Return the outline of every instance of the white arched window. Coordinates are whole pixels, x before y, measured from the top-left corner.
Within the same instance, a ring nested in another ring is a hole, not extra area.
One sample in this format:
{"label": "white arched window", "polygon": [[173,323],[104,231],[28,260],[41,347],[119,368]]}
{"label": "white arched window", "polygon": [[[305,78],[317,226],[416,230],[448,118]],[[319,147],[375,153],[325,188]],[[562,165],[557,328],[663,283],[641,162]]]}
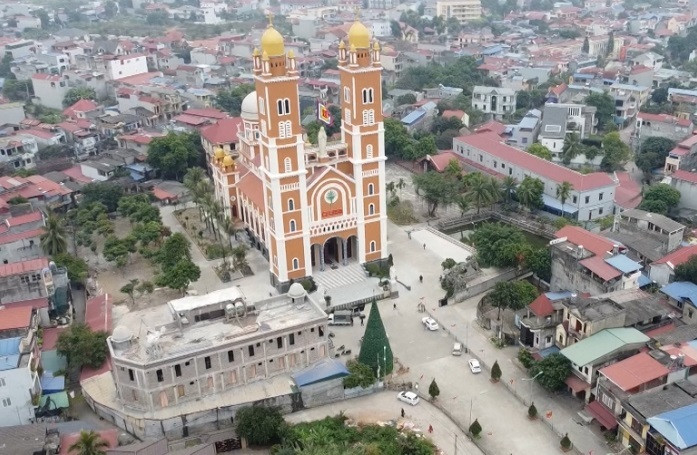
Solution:
{"label": "white arched window", "polygon": [[291,159],[287,157],[287,158],[284,159],[284,168],[285,172],[291,172],[292,170],[292,164]]}
{"label": "white arched window", "polygon": [[293,270],[295,270],[299,269],[299,262],[298,258],[293,258],[292,262],[292,266]]}
{"label": "white arched window", "polygon": [[368,186],[368,195],[373,195],[374,193],[374,186],[371,182]]}
{"label": "white arched window", "polygon": [[347,102],[351,101],[350,100],[350,90],[348,87],[344,87],[344,100]]}
{"label": "white arched window", "polygon": [[371,145],[367,145],[366,150],[366,157],[369,158],[373,158],[373,146]]}
{"label": "white arched window", "polygon": [[371,241],[370,244],[370,252],[375,252],[376,250],[376,243],[375,241]]}
{"label": "white arched window", "polygon": [[283,101],[284,100],[281,99],[277,100],[277,111],[279,115],[283,115],[284,114],[283,109],[284,111]]}
{"label": "white arched window", "polygon": [[285,114],[287,115],[290,114],[290,101],[287,97],[284,101]]}
{"label": "white arched window", "polygon": [[289,200],[288,198],[288,210],[291,211],[295,210],[294,207],[294,201],[291,197]]}
{"label": "white arched window", "polygon": [[296,230],[296,224],[295,220],[290,220],[289,227],[289,231],[291,232],[295,232]]}
{"label": "white arched window", "polygon": [[375,212],[375,208],[374,204],[369,204],[369,215],[373,215]]}

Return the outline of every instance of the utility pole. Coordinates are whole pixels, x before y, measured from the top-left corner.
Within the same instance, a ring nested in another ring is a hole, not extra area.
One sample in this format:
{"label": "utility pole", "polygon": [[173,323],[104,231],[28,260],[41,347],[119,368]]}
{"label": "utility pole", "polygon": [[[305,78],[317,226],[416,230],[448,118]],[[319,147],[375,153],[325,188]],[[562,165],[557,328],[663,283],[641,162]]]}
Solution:
{"label": "utility pole", "polygon": [[457,455],[457,449],[458,435],[456,434],[455,433],[454,450],[454,455]]}

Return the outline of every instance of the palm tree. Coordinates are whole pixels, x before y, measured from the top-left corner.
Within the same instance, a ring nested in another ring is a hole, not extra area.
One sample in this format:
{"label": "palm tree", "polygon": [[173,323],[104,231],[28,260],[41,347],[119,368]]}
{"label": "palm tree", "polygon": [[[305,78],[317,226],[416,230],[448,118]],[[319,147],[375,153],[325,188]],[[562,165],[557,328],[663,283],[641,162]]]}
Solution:
{"label": "palm tree", "polygon": [[188,189],[190,193],[194,203],[198,206],[199,210],[200,217],[202,217],[202,210],[199,204],[200,200],[200,195],[199,186],[201,183],[206,181],[206,175],[204,169],[199,167],[193,167],[188,170],[183,180],[184,186]]}
{"label": "palm tree", "polygon": [[474,203],[477,208],[477,214],[479,214],[481,207],[490,203],[494,198],[491,192],[492,186],[489,180],[485,178],[478,172],[471,180],[469,188],[466,194],[469,199],[474,202]]}
{"label": "palm tree", "polygon": [[455,203],[460,211],[461,215],[461,217],[464,217],[465,212],[467,212],[470,208],[470,202],[468,198],[465,194],[461,194],[456,197],[455,202]]}
{"label": "palm tree", "polygon": [[501,185],[503,197],[506,204],[510,203],[511,197],[517,186],[517,181],[514,177],[510,176],[506,176],[503,180]]}
{"label": "palm tree", "polygon": [[104,455],[107,453],[104,449],[108,448],[108,444],[99,434],[94,431],[81,431],[78,440],[69,447],[69,452],[78,455]]}
{"label": "palm tree", "polygon": [[491,195],[491,199],[489,203],[491,205],[495,204],[500,200],[501,194],[501,186],[499,182],[495,177],[491,177],[488,182]]}
{"label": "palm tree", "polygon": [[45,233],[40,237],[41,246],[46,254],[52,256],[63,253],[67,251],[67,242],[65,236],[65,230],[61,219],[50,213],[46,220]]}
{"label": "palm tree", "polygon": [[227,235],[230,249],[233,249],[231,236],[235,236],[236,239],[237,231],[235,225],[231,218],[229,216],[225,216],[223,220],[219,223],[224,233]]}
{"label": "palm tree", "polygon": [[563,153],[562,158],[563,163],[568,164],[576,155],[580,153],[581,143],[579,137],[577,133],[568,133],[565,138],[562,153]]}
{"label": "palm tree", "polygon": [[564,217],[564,207],[565,201],[569,199],[571,191],[573,190],[573,185],[567,181],[563,181],[562,184],[558,185],[556,189],[556,196],[560,199],[562,208],[561,209],[561,216]]}

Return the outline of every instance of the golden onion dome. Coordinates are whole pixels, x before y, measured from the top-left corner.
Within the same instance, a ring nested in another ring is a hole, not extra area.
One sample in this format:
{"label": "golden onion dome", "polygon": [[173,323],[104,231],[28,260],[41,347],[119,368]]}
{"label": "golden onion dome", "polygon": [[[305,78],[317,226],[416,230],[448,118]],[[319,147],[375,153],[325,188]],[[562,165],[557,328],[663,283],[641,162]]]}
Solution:
{"label": "golden onion dome", "polygon": [[214,155],[216,160],[218,160],[222,159],[225,155],[224,150],[220,147],[216,147],[214,151]]}
{"label": "golden onion dome", "polygon": [[226,155],[223,159],[222,163],[224,167],[229,167],[234,166],[234,160],[230,155]]}
{"label": "golden onion dome", "polygon": [[263,34],[261,38],[261,44],[262,52],[271,56],[279,56],[285,54],[284,45],[284,39],[282,35],[270,24]]}
{"label": "golden onion dome", "polygon": [[355,47],[363,49],[370,48],[370,32],[366,26],[360,22],[361,21],[356,20],[349,30],[348,35],[348,40],[350,45]]}

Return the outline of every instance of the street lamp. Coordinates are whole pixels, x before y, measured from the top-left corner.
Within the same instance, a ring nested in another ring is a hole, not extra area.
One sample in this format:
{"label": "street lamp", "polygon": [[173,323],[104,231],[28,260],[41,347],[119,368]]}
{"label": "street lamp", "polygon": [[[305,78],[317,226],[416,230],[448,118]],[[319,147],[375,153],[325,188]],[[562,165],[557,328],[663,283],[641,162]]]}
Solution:
{"label": "street lamp", "polygon": [[530,383],[530,403],[532,403],[532,397],[533,391],[532,389],[534,380],[536,379],[543,374],[543,371],[539,371],[534,377],[530,378],[522,378],[523,381],[529,381]]}
{"label": "street lamp", "polygon": [[473,401],[476,396],[481,395],[482,395],[488,392],[487,390],[479,392],[477,395],[472,396],[470,399],[470,405],[469,422],[470,427],[472,423],[472,417]]}

